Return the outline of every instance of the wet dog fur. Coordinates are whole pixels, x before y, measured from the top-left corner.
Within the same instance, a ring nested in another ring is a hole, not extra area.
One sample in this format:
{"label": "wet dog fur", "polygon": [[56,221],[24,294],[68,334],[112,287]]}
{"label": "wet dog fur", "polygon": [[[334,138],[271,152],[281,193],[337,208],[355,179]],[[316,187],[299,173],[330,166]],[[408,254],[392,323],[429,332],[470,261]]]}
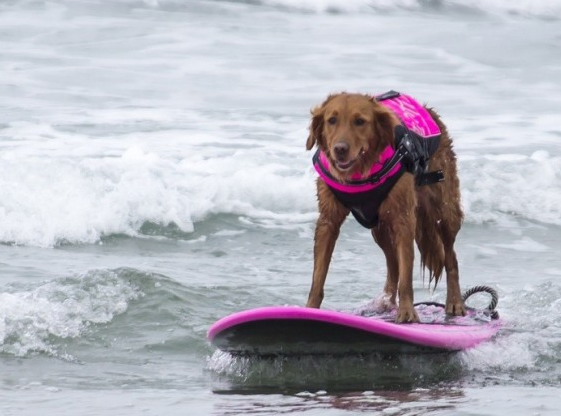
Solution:
{"label": "wet dog fur", "polygon": [[[455,154],[446,127],[434,110],[426,108],[442,131],[439,147],[430,160],[430,170],[443,170],[445,181],[430,185],[416,186],[413,175],[407,172],[402,175],[379,207],[379,224],[371,230],[374,239],[386,256],[387,276],[381,299],[383,309],[397,308],[396,321],[402,323],[419,321],[414,305],[412,278],[415,241],[420,252],[421,266],[429,272],[430,281],[434,281],[436,286],[445,270],[447,284],[446,313],[450,315],[466,315],[460,291],[458,265],[454,246],[463,218],[460,202],[460,193]],[[331,95],[320,105],[312,110],[312,117],[306,147],[309,151],[316,145],[328,156],[330,173],[341,182],[348,181],[354,173],[358,172],[366,176],[374,162],[378,161],[381,152],[388,145],[394,146],[394,127],[400,123],[393,113],[370,96],[358,94],[341,93]],[[342,224],[350,212],[334,195],[321,178],[317,179],[317,191],[319,215],[315,229],[313,279],[307,303],[308,307],[319,308],[324,298],[324,286],[333,251]]]}

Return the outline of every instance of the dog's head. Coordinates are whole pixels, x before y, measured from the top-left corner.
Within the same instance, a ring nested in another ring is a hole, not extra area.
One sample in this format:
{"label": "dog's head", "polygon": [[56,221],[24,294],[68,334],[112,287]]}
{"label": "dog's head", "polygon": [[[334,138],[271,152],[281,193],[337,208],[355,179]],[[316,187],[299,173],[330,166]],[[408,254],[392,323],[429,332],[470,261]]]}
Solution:
{"label": "dog's head", "polygon": [[364,175],[368,172],[373,163],[379,160],[380,153],[389,145],[394,145],[394,127],[400,123],[394,114],[370,97],[366,95],[343,93],[328,96],[324,103],[312,110],[312,117],[309,136],[305,147],[310,150],[316,145],[325,153],[330,162],[332,174],[341,180],[349,180],[351,175],[358,172]]}

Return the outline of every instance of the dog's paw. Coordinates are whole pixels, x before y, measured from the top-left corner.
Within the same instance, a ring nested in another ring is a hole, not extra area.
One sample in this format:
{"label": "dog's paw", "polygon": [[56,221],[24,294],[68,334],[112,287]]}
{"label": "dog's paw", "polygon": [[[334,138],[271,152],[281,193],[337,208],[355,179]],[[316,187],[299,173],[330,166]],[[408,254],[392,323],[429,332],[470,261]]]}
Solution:
{"label": "dog's paw", "polygon": [[446,314],[450,316],[465,316],[466,314],[465,308],[463,303],[464,302],[461,301],[457,302],[447,302],[446,307]]}
{"label": "dog's paw", "polygon": [[412,323],[419,322],[419,318],[413,306],[412,305],[408,307],[403,306],[405,307],[399,306],[396,321],[398,323]]}

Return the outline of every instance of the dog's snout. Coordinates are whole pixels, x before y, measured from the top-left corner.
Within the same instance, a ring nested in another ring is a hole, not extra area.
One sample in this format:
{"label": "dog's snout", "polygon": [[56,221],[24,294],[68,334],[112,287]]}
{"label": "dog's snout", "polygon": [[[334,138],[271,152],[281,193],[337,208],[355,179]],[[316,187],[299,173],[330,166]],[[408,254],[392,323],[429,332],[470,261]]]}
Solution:
{"label": "dog's snout", "polygon": [[334,145],[333,149],[337,158],[342,158],[346,157],[349,151],[349,144],[345,142],[339,142]]}

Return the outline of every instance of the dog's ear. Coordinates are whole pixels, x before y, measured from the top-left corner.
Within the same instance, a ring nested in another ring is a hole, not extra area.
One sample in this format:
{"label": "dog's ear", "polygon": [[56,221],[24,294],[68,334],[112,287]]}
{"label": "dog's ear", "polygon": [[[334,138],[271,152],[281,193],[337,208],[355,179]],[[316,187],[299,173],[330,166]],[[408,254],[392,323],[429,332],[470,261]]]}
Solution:
{"label": "dog's ear", "polygon": [[338,94],[330,94],[327,98],[321,105],[316,107],[311,111],[312,119],[309,128],[309,135],[306,144],[306,149],[311,150],[316,143],[319,148],[325,148],[325,141],[323,135],[323,130],[324,126],[323,119],[326,105]]}
{"label": "dog's ear", "polygon": [[324,143],[323,136],[323,106],[319,106],[321,107],[317,107],[311,111],[312,119],[309,128],[309,135],[306,144],[306,149],[311,150],[317,142],[318,146]]}
{"label": "dog's ear", "polygon": [[375,104],[373,122],[373,129],[378,139],[377,142],[378,151],[381,151],[389,145],[395,148],[395,136],[394,132],[395,126],[399,124],[399,121],[395,115],[389,110],[382,106]]}

